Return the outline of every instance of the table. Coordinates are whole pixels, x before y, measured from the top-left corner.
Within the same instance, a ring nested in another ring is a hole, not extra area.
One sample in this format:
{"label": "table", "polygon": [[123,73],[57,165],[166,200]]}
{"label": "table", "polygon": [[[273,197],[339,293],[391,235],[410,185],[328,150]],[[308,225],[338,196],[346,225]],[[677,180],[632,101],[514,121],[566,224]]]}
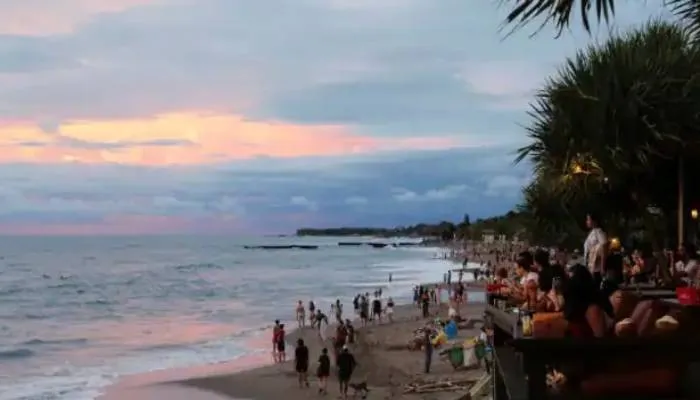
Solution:
{"label": "table", "polygon": [[676,291],[673,289],[644,289],[636,291],[628,290],[628,292],[631,292],[637,295],[643,299],[676,299]]}

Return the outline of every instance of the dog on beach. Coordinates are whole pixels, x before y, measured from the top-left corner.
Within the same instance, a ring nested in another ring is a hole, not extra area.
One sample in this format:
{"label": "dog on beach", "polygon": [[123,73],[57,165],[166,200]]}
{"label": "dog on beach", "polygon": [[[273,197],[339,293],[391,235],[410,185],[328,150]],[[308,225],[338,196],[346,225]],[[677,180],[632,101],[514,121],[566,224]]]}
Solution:
{"label": "dog on beach", "polygon": [[362,382],[358,383],[349,383],[349,388],[353,389],[353,398],[356,398],[359,393],[361,395],[361,399],[366,399],[367,396],[369,392],[369,391],[366,380]]}

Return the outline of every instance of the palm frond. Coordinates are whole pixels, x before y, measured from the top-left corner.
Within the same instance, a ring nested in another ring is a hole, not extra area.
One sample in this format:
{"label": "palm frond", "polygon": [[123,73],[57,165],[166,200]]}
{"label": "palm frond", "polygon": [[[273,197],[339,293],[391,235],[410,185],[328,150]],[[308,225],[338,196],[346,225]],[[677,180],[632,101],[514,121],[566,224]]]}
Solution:
{"label": "palm frond", "polygon": [[513,26],[517,29],[528,24],[537,19],[543,19],[542,26],[553,22],[559,34],[569,27],[576,9],[578,9],[582,24],[586,31],[590,31],[591,23],[590,13],[593,10],[598,21],[603,20],[607,23],[615,12],[615,0],[502,0],[502,2],[512,7],[506,18],[506,24]]}

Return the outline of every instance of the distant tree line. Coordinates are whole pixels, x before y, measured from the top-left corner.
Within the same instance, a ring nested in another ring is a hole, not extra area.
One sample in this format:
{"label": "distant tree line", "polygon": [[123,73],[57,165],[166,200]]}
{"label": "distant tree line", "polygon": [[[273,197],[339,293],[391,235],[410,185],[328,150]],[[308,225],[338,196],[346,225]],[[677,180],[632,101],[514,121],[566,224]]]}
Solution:
{"label": "distant tree line", "polygon": [[297,236],[362,236],[393,237],[397,236],[431,238],[449,241],[454,239],[463,240],[480,240],[485,231],[492,231],[496,234],[503,234],[510,238],[517,234],[521,238],[526,239],[525,234],[528,219],[525,213],[511,211],[503,215],[481,219],[471,222],[469,214],[465,214],[462,221],[456,223],[448,221],[443,221],[431,224],[427,223],[389,228],[353,227],[325,228],[326,229],[303,228],[297,230]]}

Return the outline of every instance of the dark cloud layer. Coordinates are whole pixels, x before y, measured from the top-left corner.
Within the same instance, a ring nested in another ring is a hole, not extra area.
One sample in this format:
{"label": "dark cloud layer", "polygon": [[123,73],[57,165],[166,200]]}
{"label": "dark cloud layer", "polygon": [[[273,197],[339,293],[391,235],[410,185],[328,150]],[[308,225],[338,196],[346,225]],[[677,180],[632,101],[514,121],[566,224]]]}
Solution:
{"label": "dark cloud layer", "polygon": [[[0,224],[21,220],[57,223],[88,221],[111,215],[152,215],[203,218],[220,218],[234,216],[247,225],[270,223],[259,228],[263,231],[291,230],[304,222],[280,223],[289,214],[308,214],[310,224],[393,225],[438,219],[458,220],[465,212],[477,217],[507,211],[518,201],[520,185],[527,181],[528,169],[524,166],[514,167],[505,149],[470,149],[381,155],[340,160],[314,159],[292,162],[240,162],[208,167],[191,167],[176,169],[116,166],[95,166],[91,174],[79,174],[84,165],[56,165],[47,174],[46,167],[34,165],[17,165],[5,169],[0,176],[6,184],[0,194],[5,207],[0,212]],[[33,177],[27,181],[20,177],[28,175]],[[233,223],[230,230],[237,231]]]}

